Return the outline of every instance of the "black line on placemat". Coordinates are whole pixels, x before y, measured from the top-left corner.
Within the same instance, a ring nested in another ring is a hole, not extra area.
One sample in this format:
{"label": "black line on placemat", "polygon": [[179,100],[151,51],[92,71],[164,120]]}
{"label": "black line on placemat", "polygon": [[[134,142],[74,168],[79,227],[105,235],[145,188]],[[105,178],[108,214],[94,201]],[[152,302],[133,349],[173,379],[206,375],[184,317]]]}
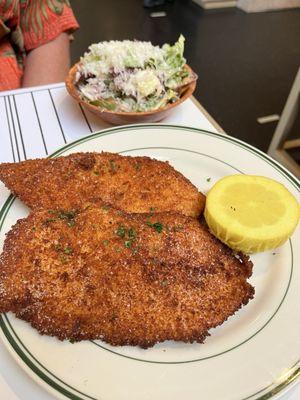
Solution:
{"label": "black line on placemat", "polygon": [[83,109],[82,105],[79,103],[79,106],[86,122],[88,126],[91,133],[93,132],[93,131],[89,122],[86,115],[84,110]]}
{"label": "black line on placemat", "polygon": [[4,100],[6,116],[7,122],[9,133],[11,148],[14,162],[16,162],[15,154],[14,152],[12,136],[11,127],[8,114],[7,103],[7,96],[4,96]]}
{"label": "black line on placemat", "polygon": [[16,132],[15,125],[13,117],[12,109],[11,105],[11,101],[10,97],[8,97],[8,101],[10,112],[13,128],[15,140],[17,152],[19,162],[20,160],[21,162],[21,159],[19,149],[17,138]]}
{"label": "black line on placemat", "polygon": [[51,99],[54,110],[59,124],[62,135],[65,143],[67,143],[66,138],[64,134],[64,132],[62,127],[61,122],[59,118],[57,110],[52,96],[50,89],[48,89],[49,94]]}
{"label": "black line on placemat", "polygon": [[34,97],[33,92],[31,92],[31,95],[35,111],[37,119],[39,126],[42,139],[44,147],[46,154],[47,156],[48,154],[48,152],[44,136],[40,120],[37,110],[37,109]]}
{"label": "black line on placemat", "polygon": [[23,137],[21,126],[19,119],[19,117],[17,108],[15,98],[13,94],[13,99],[16,113],[18,125],[21,139],[24,155],[24,158],[27,159],[25,147]]}

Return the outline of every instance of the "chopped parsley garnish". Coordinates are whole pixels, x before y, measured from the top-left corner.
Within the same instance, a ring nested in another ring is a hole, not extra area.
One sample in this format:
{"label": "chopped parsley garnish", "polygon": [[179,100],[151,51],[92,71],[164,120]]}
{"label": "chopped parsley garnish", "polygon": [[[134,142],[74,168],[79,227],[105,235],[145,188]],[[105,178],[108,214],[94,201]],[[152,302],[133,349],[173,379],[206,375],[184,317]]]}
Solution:
{"label": "chopped parsley garnish", "polygon": [[106,247],[109,243],[109,240],[103,240],[102,244],[103,243]]}
{"label": "chopped parsley garnish", "polygon": [[123,226],[119,226],[117,230],[115,232],[117,235],[123,239],[125,239],[124,242],[124,247],[128,248],[132,248],[132,245],[135,240],[137,236],[137,233],[135,229],[133,228],[126,228]]}
{"label": "chopped parsley garnish", "polygon": [[67,255],[71,255],[73,253],[73,249],[69,246],[67,246],[63,248],[61,244],[58,243],[57,245],[56,243],[54,247],[57,252],[60,252],[65,253],[60,255],[60,258],[62,262],[66,262],[67,260],[66,254]]}
{"label": "chopped parsley garnish", "polygon": [[211,177],[209,177],[205,180],[208,182],[212,181],[211,180]]}
{"label": "chopped parsley garnish", "polygon": [[67,211],[62,210],[58,212],[57,215],[59,219],[70,221],[70,220],[74,219],[78,212],[75,210],[73,210]]}
{"label": "chopped parsley garnish", "polygon": [[136,231],[132,228],[131,227],[128,231],[128,237],[132,239],[135,239],[136,237]]}
{"label": "chopped parsley garnish", "polygon": [[163,225],[159,222],[157,222],[152,225],[155,230],[159,233],[161,233],[163,229]]}
{"label": "chopped parsley garnish", "polygon": [[47,218],[45,221],[45,223],[55,222],[57,220],[54,218]]}
{"label": "chopped parsley garnish", "polygon": [[150,214],[153,214],[155,211],[155,207],[150,207]]}
{"label": "chopped parsley garnish", "polygon": [[163,224],[159,222],[151,223],[152,222],[148,220],[147,223],[147,225],[155,229],[156,232],[161,233],[163,230]]}
{"label": "chopped parsley garnish", "polygon": [[69,255],[73,253],[73,249],[71,247],[67,246],[68,247],[65,247],[63,251],[64,253]]}
{"label": "chopped parsley garnish", "polygon": [[133,241],[129,240],[124,242],[124,246],[127,248],[131,248],[132,244],[132,242]]}
{"label": "chopped parsley garnish", "polygon": [[137,245],[136,247],[132,249],[132,253],[134,254],[138,253],[140,246],[141,245]]}
{"label": "chopped parsley garnish", "polygon": [[75,225],[75,221],[74,219],[78,213],[78,211],[76,210],[65,211],[63,210],[48,210],[48,213],[56,216],[56,218],[49,218],[44,221],[47,222],[52,222],[57,221],[57,218],[63,220],[67,223],[67,225],[71,227]]}
{"label": "chopped parsley garnish", "polygon": [[162,282],[161,280],[161,286],[163,286],[163,287],[168,285],[168,281],[167,280],[163,280]]}
{"label": "chopped parsley garnish", "polygon": [[99,171],[93,171],[94,175],[99,176],[100,175]]}
{"label": "chopped parsley garnish", "polygon": [[107,212],[110,208],[108,205],[105,205],[101,208],[103,208],[103,210]]}
{"label": "chopped parsley garnish", "polygon": [[126,234],[126,229],[122,226],[121,226],[117,229],[116,233],[119,237],[124,238]]}

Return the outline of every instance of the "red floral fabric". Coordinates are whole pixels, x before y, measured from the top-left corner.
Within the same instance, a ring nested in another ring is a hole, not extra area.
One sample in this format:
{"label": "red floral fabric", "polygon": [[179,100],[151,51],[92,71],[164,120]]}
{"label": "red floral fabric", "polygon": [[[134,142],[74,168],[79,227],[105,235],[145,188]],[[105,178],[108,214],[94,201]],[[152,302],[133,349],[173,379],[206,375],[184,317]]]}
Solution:
{"label": "red floral fabric", "polygon": [[78,28],[78,24],[74,16],[68,0],[0,0],[0,90],[8,90],[20,87],[23,73],[23,62],[27,52],[56,38],[61,33],[66,31],[71,32]]}

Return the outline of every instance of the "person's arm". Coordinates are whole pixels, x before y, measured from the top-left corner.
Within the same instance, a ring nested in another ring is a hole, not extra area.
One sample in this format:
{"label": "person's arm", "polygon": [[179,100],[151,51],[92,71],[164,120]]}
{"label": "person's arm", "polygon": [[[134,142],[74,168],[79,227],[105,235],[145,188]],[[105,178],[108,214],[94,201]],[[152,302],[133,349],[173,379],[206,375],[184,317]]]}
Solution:
{"label": "person's arm", "polygon": [[35,86],[65,81],[64,80],[70,67],[70,41],[68,33],[63,32],[53,40],[30,51],[26,57],[24,72],[22,83],[22,87]]}

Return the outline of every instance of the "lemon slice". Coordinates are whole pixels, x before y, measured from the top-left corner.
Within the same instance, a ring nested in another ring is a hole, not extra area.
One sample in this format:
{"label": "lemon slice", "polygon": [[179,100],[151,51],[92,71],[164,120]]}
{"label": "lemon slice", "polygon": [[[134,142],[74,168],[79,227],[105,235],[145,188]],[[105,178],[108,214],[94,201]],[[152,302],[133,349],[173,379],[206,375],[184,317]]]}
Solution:
{"label": "lemon slice", "polygon": [[206,204],[204,215],[208,225],[214,235],[233,249],[247,253],[252,253],[264,251],[275,248],[283,244],[293,233],[299,221],[300,211],[299,204],[292,194],[281,184],[271,179],[262,176],[246,175],[232,175],[221,179],[214,185],[207,195]]}

